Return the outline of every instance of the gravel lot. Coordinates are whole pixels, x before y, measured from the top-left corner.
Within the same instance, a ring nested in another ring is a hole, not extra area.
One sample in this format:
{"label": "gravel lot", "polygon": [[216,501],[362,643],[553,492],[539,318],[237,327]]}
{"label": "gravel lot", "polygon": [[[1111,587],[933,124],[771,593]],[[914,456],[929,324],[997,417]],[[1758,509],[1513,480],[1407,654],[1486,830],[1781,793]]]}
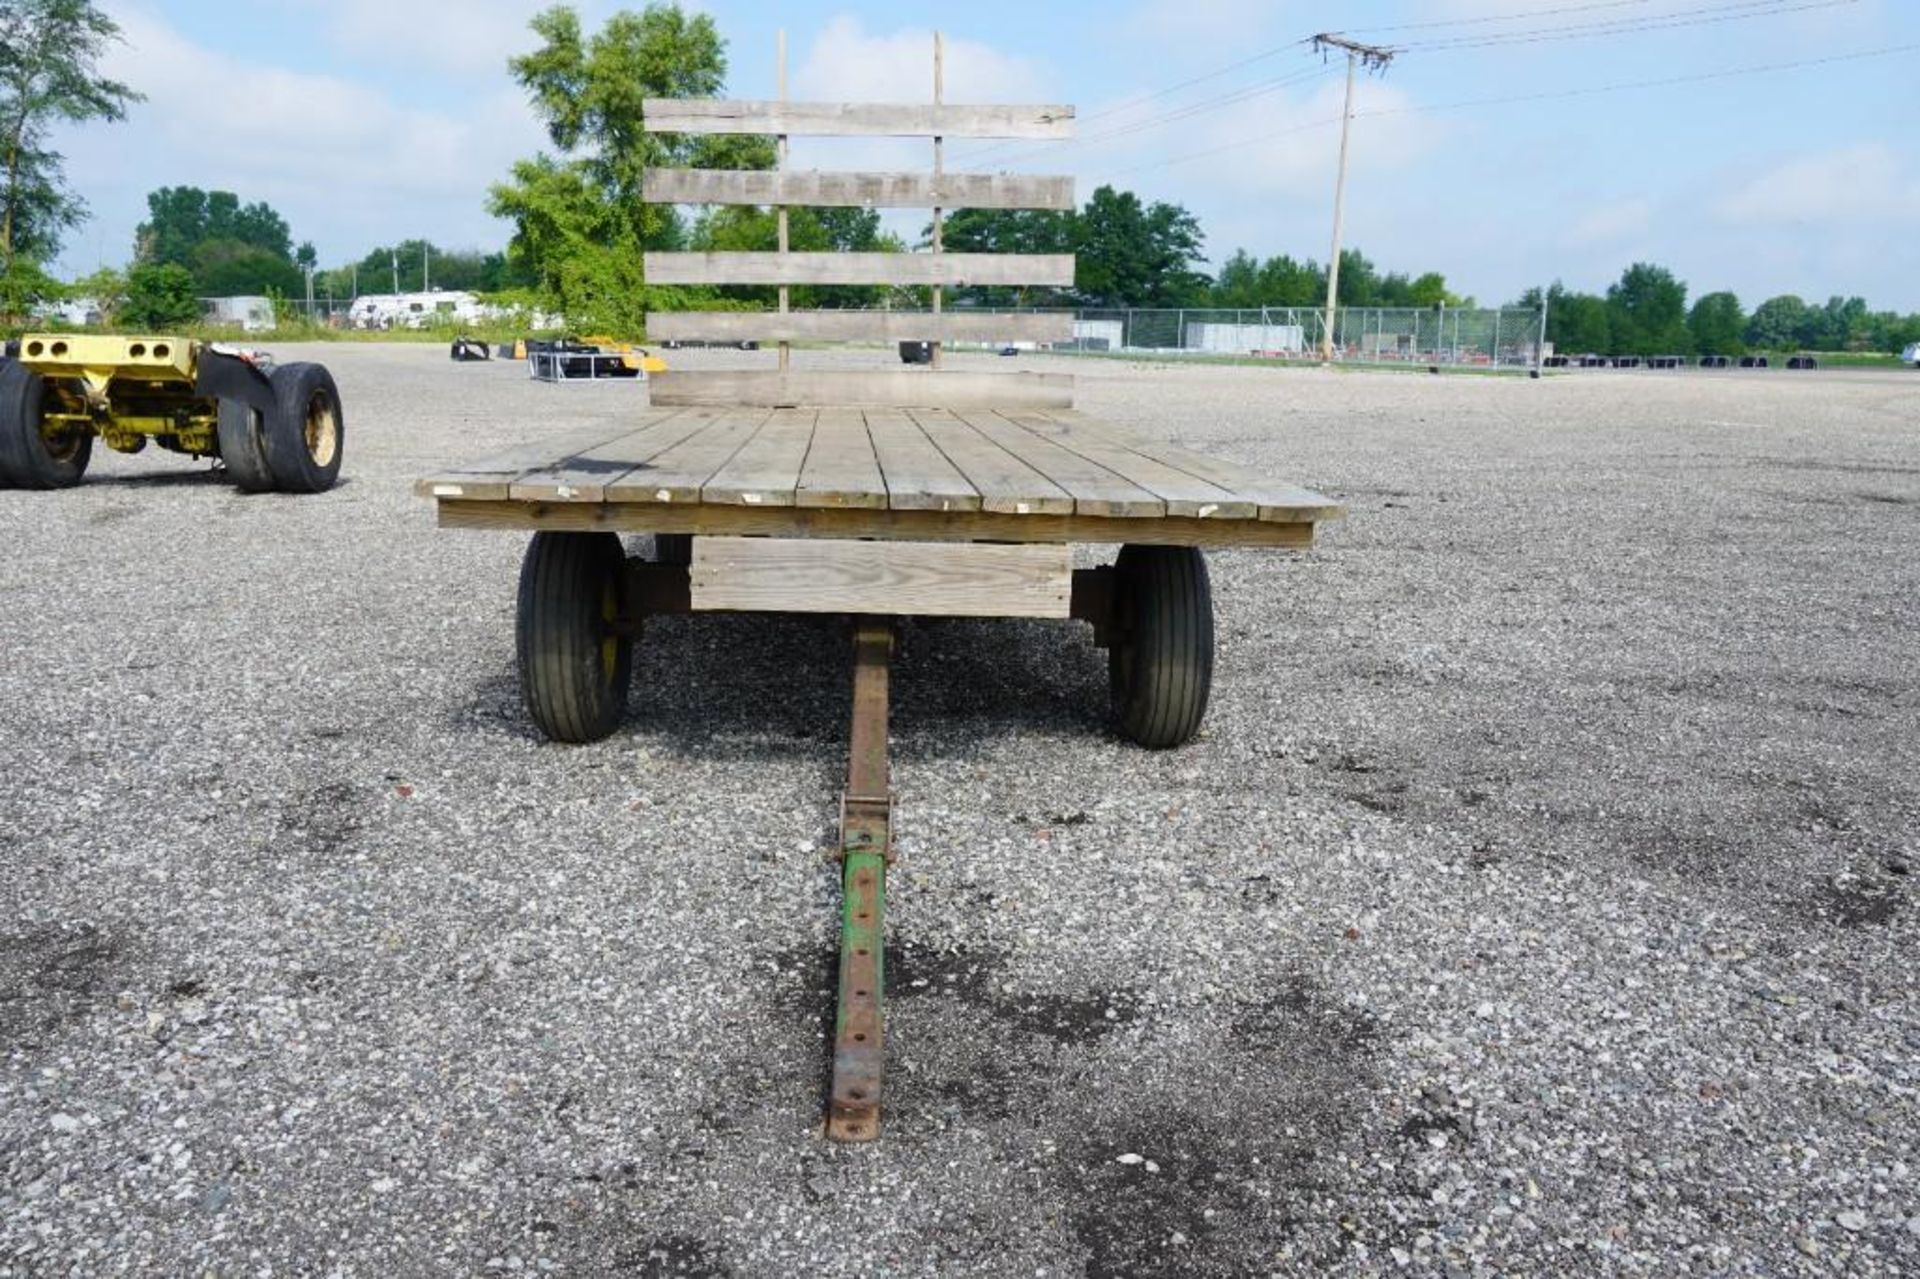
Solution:
{"label": "gravel lot", "polygon": [[836,622],[717,617],[659,622],[640,645],[631,723],[607,744],[559,749],[535,739],[512,677],[512,592],[522,535],[438,530],[409,483],[424,471],[632,409],[640,387],[530,385],[517,365],[454,366],[437,346],[282,349],[333,366],[350,414],[345,482],[325,497],[241,496],[184,457],[104,455],[81,489],[0,500],[0,1274],[1230,1275],[1307,1272],[1900,1274],[1920,1271],[1920,1011],[1913,992],[1920,815],[1920,375],[1588,373],[1543,381],[1077,362],[1083,407],[1318,487],[1352,504],[1311,555],[1213,554],[1221,650],[1213,706],[1199,742],[1167,755],[1125,747],[1104,729],[1105,660],[1078,626],[996,623],[907,626],[893,720],[903,855],[891,901],[889,1114],[878,1146],[843,1150],[820,1139],[837,885],[824,857],[844,765],[847,643]]}

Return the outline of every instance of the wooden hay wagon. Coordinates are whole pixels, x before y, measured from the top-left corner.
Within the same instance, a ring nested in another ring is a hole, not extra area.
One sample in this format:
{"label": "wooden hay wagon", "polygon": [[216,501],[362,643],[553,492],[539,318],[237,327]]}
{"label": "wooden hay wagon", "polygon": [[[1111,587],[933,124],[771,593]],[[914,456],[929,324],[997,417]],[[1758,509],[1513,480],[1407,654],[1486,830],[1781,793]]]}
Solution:
{"label": "wooden hay wagon", "polygon": [[[417,491],[437,501],[441,527],[533,531],[518,583],[517,649],[527,709],[549,739],[584,743],[615,732],[625,710],[632,642],[646,616],[695,610],[841,613],[854,619],[851,761],[840,813],[844,892],[839,998],[828,1135],[847,1141],[877,1136],[881,1093],[884,894],[893,816],[887,765],[887,672],[894,616],[1078,618],[1107,649],[1118,730],[1148,748],[1178,747],[1197,731],[1208,702],[1215,642],[1205,547],[1307,548],[1317,523],[1343,513],[1327,498],[1102,422],[1071,409],[1072,379],[1064,374],[943,369],[939,344],[963,340],[1068,340],[1068,316],[989,316],[942,309],[943,287],[984,283],[1072,284],[1072,256],[946,254],[939,243],[943,208],[1072,208],[1070,178],[944,173],[942,138],[1067,138],[1073,121],[1069,106],[961,106],[942,102],[937,41],[934,103],[907,105],[649,99],[644,108],[651,131],[777,135],[782,167],[766,172],[653,170],[644,179],[649,201],[781,205],[778,253],[648,253],[645,273],[655,283],[779,285],[778,311],[650,315],[655,340],[780,343],[778,368],[657,373],[646,411],[567,441],[545,441],[421,479]],[[785,205],[929,208],[934,222],[931,253],[788,253]],[[786,167],[786,134],[929,136],[935,145],[932,173],[796,172]],[[801,283],[930,285],[933,308],[925,313],[790,311],[786,289]],[[934,342],[932,367],[793,368],[790,341]],[[1074,543],[1119,546],[1113,565],[1074,570]],[[653,534],[653,558],[629,557],[622,534]]]}

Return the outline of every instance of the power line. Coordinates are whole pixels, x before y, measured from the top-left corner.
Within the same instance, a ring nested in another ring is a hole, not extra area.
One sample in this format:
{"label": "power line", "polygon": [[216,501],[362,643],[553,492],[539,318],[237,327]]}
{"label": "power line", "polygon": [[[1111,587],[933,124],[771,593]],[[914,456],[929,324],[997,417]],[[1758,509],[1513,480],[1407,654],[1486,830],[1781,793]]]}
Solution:
{"label": "power line", "polygon": [[[1209,80],[1217,79],[1234,71],[1307,44],[1309,40],[1303,38],[1250,56],[1228,64],[1216,70],[1196,76],[1161,89],[1141,94],[1077,119],[1077,124],[1084,124],[1121,113]],[[1000,142],[971,153],[958,156],[956,160],[972,163],[987,155],[1007,150],[1020,144],[1012,142]]]}
{"label": "power line", "polygon": [[1789,5],[1780,0],[1747,0],[1743,3],[1713,6],[1642,17],[1482,35],[1443,38],[1412,42],[1402,48],[1409,51],[1434,52],[1619,36],[1727,23],[1851,5],[1859,0],[1809,0]]}
{"label": "power line", "polygon": [[[1316,66],[1311,68],[1180,107],[1164,115],[1058,143],[1045,144],[1015,152],[992,162],[992,168],[1015,163],[1032,156],[1057,154],[1063,148],[1090,146],[1234,105],[1298,84],[1325,76],[1328,68]],[[968,167],[973,171],[981,171],[985,166],[975,163]]]}
{"label": "power line", "polygon": [[[1720,71],[1529,94],[1491,97],[1420,106],[1357,112],[1357,119],[1419,114],[1574,97],[1728,79],[1742,76],[1814,67],[1920,51],[1920,42],[1817,58],[1733,68]],[[1329,116],[1281,130],[1268,132],[1197,151],[1103,175],[1104,181],[1182,164],[1238,148],[1339,123],[1341,116]]]}
{"label": "power line", "polygon": [[1363,33],[1375,33],[1479,25],[1538,18],[1567,13],[1630,7],[1650,3],[1654,0],[1603,0],[1597,3],[1583,3],[1542,10],[1467,18],[1451,19],[1351,29]]}

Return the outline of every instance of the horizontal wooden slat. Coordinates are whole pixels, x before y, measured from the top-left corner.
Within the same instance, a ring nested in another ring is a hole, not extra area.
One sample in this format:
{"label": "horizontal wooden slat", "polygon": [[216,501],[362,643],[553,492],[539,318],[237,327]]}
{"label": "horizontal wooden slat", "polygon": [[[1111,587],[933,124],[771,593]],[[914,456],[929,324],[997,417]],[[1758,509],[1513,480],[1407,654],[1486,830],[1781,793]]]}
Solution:
{"label": "horizontal wooden slat", "polygon": [[789,541],[780,538],[695,537],[690,577],[690,601],[694,611],[723,610],[933,616],[1064,618],[1069,615],[1072,571],[1070,547],[1044,544],[1004,545],[837,540]]}
{"label": "horizontal wooden slat", "polygon": [[887,253],[883,252],[649,252],[644,255],[643,270],[649,284],[756,285],[1037,285],[1070,286],[1074,283],[1074,257],[1070,254]]}
{"label": "horizontal wooden slat", "polygon": [[959,138],[1063,139],[1073,136],[1074,108],[1068,105],[1006,105],[847,103],[657,98],[643,100],[644,127],[648,132],[837,136],[937,136]]}
{"label": "horizontal wooden slat", "polygon": [[800,205],[813,207],[1031,209],[1067,210],[1074,207],[1074,182],[1072,177],[1016,174],[853,171],[706,170],[654,167],[643,174],[643,200],[654,203],[754,205]]}
{"label": "horizontal wooden slat", "polygon": [[1073,336],[1073,316],[1069,313],[1017,313],[834,310],[787,312],[651,312],[645,321],[648,338],[654,341],[805,341],[810,340],[895,342],[915,340],[998,342],[1065,342]]}
{"label": "horizontal wooden slat", "polygon": [[872,538],[911,541],[999,541],[1037,543],[1136,544],[1305,548],[1313,543],[1313,523],[1189,518],[1133,519],[1075,515],[1003,514],[984,511],[825,509],[710,504],[576,503],[502,502],[440,499],[437,522],[443,528],[593,530],[796,538]]}
{"label": "horizontal wooden slat", "polygon": [[1022,372],[950,372],[902,368],[890,370],[721,370],[677,371],[652,375],[649,392],[655,406],[700,405],[945,408],[1064,408],[1072,404],[1072,375]]}

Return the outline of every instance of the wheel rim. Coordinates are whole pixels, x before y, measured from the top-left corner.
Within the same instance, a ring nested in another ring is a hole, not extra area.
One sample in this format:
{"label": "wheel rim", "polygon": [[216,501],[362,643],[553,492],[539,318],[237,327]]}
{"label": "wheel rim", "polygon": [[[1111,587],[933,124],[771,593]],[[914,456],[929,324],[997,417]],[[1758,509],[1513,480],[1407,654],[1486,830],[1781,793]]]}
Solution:
{"label": "wheel rim", "polygon": [[69,464],[76,461],[82,446],[83,432],[74,427],[64,427],[57,430],[42,432],[42,440],[49,457],[57,464]]}
{"label": "wheel rim", "polygon": [[331,464],[337,452],[339,435],[338,420],[331,398],[323,391],[318,391],[309,399],[303,431],[306,448],[315,465],[323,468]]}

